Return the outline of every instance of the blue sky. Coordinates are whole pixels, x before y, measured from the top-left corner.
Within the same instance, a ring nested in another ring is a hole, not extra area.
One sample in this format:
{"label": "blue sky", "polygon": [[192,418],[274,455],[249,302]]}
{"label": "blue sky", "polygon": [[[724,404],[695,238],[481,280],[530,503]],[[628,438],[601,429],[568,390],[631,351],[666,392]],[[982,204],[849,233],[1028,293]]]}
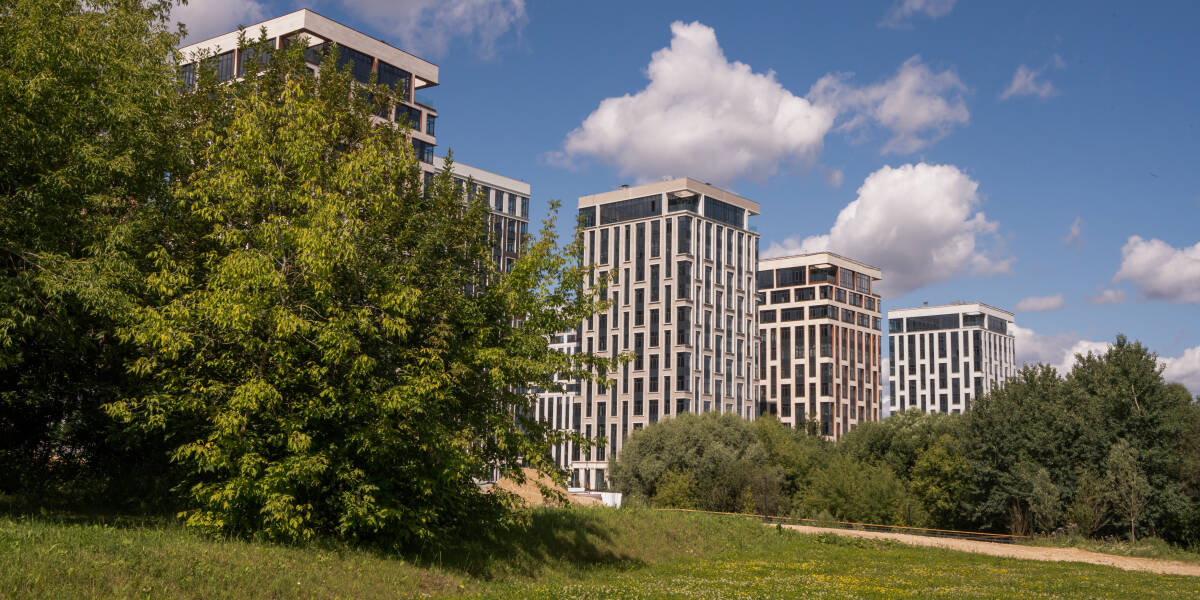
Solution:
{"label": "blue sky", "polygon": [[577,197],[666,176],[692,176],[759,201],[764,213],[755,219],[764,254],[827,248],[883,267],[888,308],[976,299],[1017,313],[1019,357],[1064,366],[1072,351],[1098,349],[1120,332],[1144,342],[1166,360],[1167,374],[1200,394],[1200,81],[1199,3],[1187,2],[1150,4],[1005,2],[999,3],[910,0],[845,3],[755,2],[523,2],[512,0],[317,0],[313,2],[195,0],[177,15],[201,38],[305,6],[440,65],[441,83],[429,96],[439,109],[439,154],[450,147],[458,160],[532,183],[535,219],[543,215],[549,199],[560,199],[571,214]]}

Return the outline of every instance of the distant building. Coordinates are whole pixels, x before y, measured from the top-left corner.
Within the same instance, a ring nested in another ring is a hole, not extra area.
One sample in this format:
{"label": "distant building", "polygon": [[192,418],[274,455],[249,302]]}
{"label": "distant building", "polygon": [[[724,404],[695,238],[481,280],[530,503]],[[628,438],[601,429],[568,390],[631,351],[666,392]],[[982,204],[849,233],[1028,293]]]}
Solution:
{"label": "distant building", "polygon": [[960,302],[941,306],[926,306],[889,311],[890,405],[892,413],[918,407],[921,411],[957,414],[969,411],[973,399],[1005,383],[1016,371],[1012,313],[985,304]]}
{"label": "distant building", "polygon": [[[583,228],[583,262],[595,266],[597,278],[606,273],[616,277],[600,292],[612,302],[609,310],[594,315],[582,323],[583,352],[603,357],[631,353],[636,358],[613,373],[606,384],[583,383],[582,420],[585,435],[591,439],[604,438],[604,443],[584,452],[582,460],[573,464],[580,484],[595,489],[606,488],[605,470],[607,458],[619,453],[630,432],[685,412],[722,412],[752,419],[757,414],[754,372],[757,362],[755,274],[759,235],[749,228],[749,218],[760,213],[758,203],[692,179],[682,178],[580,197],[578,205]],[[590,289],[601,284],[594,278],[585,284]]]}
{"label": "distant building", "polygon": [[[438,85],[439,69],[436,65],[307,9],[302,9],[272,19],[246,26],[245,34],[248,41],[256,41],[265,27],[269,48],[277,50],[303,39],[307,40],[306,60],[311,73],[319,75],[321,63],[333,43],[338,46],[338,68],[348,65],[353,78],[365,85],[374,74],[377,82],[397,90],[401,99],[377,117],[380,122],[407,123],[411,129],[411,141],[427,186],[435,171],[444,168],[444,159],[435,156],[437,110],[418,97],[418,92]],[[508,270],[521,252],[522,243],[528,233],[530,190],[528,183],[456,162],[453,173],[465,188],[467,179],[473,178],[477,190],[486,194],[491,211],[488,227],[493,239],[492,259],[499,269]],[[254,74],[264,58],[254,56],[253,49],[238,49],[239,31],[233,31],[179,48],[185,60],[181,68],[185,84],[194,84],[197,64],[191,62],[198,53],[206,52],[212,56],[206,59],[222,82]]]}
{"label": "distant building", "polygon": [[[581,384],[579,380],[559,376],[554,379],[564,387],[561,391],[542,390],[538,392],[533,416],[540,422],[545,423],[557,430],[568,430],[578,433],[583,431],[582,419]],[[557,465],[568,473],[568,487],[585,487],[584,470],[603,469],[605,464],[587,461],[583,461],[584,454],[576,444],[569,442],[552,447],[551,456]],[[582,351],[580,335],[576,330],[555,335],[550,341],[550,347],[559,352],[570,355],[578,354]]]}
{"label": "distant building", "polygon": [[[491,234],[493,262],[503,271],[508,271],[522,252],[524,240],[528,234],[531,187],[529,183],[511,178],[455,161],[452,172],[453,177],[471,198],[481,192],[490,209],[489,228]],[[440,171],[444,168],[444,158],[435,156],[432,160],[433,168]],[[472,181],[472,187],[467,189],[468,181]]]}
{"label": "distant building", "polygon": [[828,252],[759,260],[757,274],[760,358],[757,376],[761,412],[777,416],[786,425],[803,428],[806,421],[817,421],[819,433],[830,439],[839,439],[859,423],[879,420],[881,407],[881,299],[874,290],[882,275],[880,269]]}
{"label": "distant building", "polygon": [[[272,19],[245,26],[245,34],[248,41],[257,41],[265,27],[270,48],[281,49],[302,39],[307,39],[308,48],[305,53],[309,69],[315,75],[319,75],[320,65],[331,44],[338,45],[338,67],[349,65],[352,76],[361,83],[367,83],[373,73],[377,76],[377,82],[397,90],[402,99],[380,117],[393,122],[407,121],[411,126],[414,151],[425,170],[432,168],[437,110],[419,101],[416,92],[438,85],[439,69],[436,65],[307,9],[301,9]],[[185,83],[195,83],[196,65],[191,62],[198,52],[204,51],[213,55],[205,61],[212,65],[219,80],[223,81],[253,75],[263,58],[253,56],[253,49],[238,50],[239,31],[233,31],[179,48],[184,60],[181,70]]]}

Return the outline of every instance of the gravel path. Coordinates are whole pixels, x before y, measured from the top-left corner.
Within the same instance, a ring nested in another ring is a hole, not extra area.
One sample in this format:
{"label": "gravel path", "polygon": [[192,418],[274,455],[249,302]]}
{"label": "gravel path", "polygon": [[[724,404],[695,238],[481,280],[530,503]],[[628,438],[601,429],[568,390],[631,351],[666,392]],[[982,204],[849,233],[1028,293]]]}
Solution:
{"label": "gravel path", "polygon": [[1200,564],[1196,564],[1159,559],[1131,557],[1105,554],[1070,548],[1041,547],[945,538],[939,538],[908,534],[839,529],[785,524],[784,527],[808,534],[819,534],[824,533],[865,538],[892,540],[912,545],[932,547],[1004,557],[1029,560],[1079,562],[1115,567],[1126,570],[1176,575],[1200,576]]}

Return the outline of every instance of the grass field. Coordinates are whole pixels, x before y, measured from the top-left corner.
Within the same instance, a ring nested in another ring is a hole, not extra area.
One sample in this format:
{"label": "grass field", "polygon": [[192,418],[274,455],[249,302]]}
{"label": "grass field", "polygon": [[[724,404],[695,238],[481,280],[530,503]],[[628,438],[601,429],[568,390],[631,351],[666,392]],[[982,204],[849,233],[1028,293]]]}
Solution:
{"label": "grass field", "polygon": [[456,596],[474,598],[875,598],[1195,598],[1200,597],[1200,578],[1155,575],[1080,564],[1022,561],[832,536],[808,536],[766,527],[751,519],[667,512],[575,508],[543,509],[530,513],[528,522],[486,552],[460,552],[422,563],[345,548],[300,549],[244,542],[206,539],[170,524],[75,522],[43,517],[0,517],[0,598],[379,598]]}

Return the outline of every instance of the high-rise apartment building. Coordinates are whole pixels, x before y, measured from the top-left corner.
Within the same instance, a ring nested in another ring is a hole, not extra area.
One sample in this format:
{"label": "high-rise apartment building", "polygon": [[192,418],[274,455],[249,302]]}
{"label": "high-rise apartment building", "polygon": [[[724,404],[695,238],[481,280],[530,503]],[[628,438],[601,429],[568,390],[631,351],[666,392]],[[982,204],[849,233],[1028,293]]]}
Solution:
{"label": "high-rise apartment building", "polygon": [[630,432],[685,412],[730,412],[752,420],[757,413],[754,374],[757,358],[756,271],[759,234],[749,228],[749,218],[760,213],[757,203],[693,179],[681,178],[581,197],[578,203],[584,238],[583,261],[596,269],[588,288],[601,285],[602,274],[613,277],[600,291],[612,306],[586,319],[581,328],[583,352],[610,357],[630,352],[635,358],[614,372],[605,384],[582,384],[583,429],[591,439],[604,438],[604,443],[583,452],[582,460],[573,463],[581,486],[605,488],[606,460],[619,452]]}
{"label": "high-rise apartment building", "polygon": [[[538,420],[557,430],[569,430],[577,433],[586,432],[590,438],[592,434],[590,424],[585,431],[583,423],[583,407],[581,399],[581,383],[577,380],[565,378],[560,375],[555,378],[556,382],[562,385],[562,390],[542,390],[538,392],[532,416]],[[585,454],[575,443],[567,442],[551,447],[551,457],[558,466],[569,473],[568,482],[571,487],[582,485],[585,467],[580,462]],[[570,355],[582,352],[581,338],[578,331],[569,331],[554,336],[550,341],[550,346],[553,350]]]}
{"label": "high-rise apartment building", "polygon": [[[380,117],[393,122],[408,122],[412,129],[412,142],[416,155],[425,170],[432,169],[437,111],[418,99],[418,91],[438,85],[439,70],[436,65],[307,9],[300,10],[245,27],[247,41],[257,40],[265,27],[269,48],[282,49],[305,38],[308,45],[305,55],[310,71],[318,76],[321,63],[332,44],[337,44],[339,69],[348,65],[352,76],[361,83],[367,83],[374,73],[378,83],[396,89],[401,100]],[[201,51],[211,54],[206,60],[215,71],[217,78],[222,81],[243,77],[254,73],[262,58],[253,56],[253,49],[240,50],[237,30],[179,48],[185,62],[181,68],[185,83],[195,82],[196,65],[187,63]]]}
{"label": "high-rise apartment building", "polygon": [[881,300],[874,287],[881,278],[880,269],[828,252],[759,260],[758,266],[759,362],[757,377],[761,412],[776,415],[785,425],[802,428],[806,422],[816,421],[820,433],[830,439],[838,439],[860,423],[879,420],[881,405]]}
{"label": "high-rise apartment building", "polygon": [[924,412],[961,413],[970,409],[972,400],[1000,385],[1016,373],[1012,313],[985,304],[960,302],[941,306],[926,306],[889,311],[890,407],[893,412],[916,408]]}
{"label": "high-rise apartment building", "polygon": [[[378,82],[396,90],[400,99],[382,114],[378,115],[380,122],[408,123],[415,155],[423,172],[426,184],[445,165],[443,159],[435,156],[437,111],[418,92],[438,85],[438,66],[305,8],[259,23],[245,26],[247,41],[256,41],[265,27],[269,48],[279,50],[302,39],[308,44],[305,55],[311,73],[319,75],[321,64],[332,44],[338,45],[338,68],[349,66],[352,76],[361,83],[368,83],[373,74]],[[465,192],[484,191],[491,210],[488,226],[494,245],[492,251],[494,264],[506,271],[520,254],[524,237],[528,233],[530,184],[471,166],[455,162],[454,177],[463,185]],[[252,75],[264,57],[255,57],[253,49],[239,49],[239,31],[230,32],[180,48],[185,62],[181,68],[185,83],[195,83],[196,64],[187,62],[202,52],[212,55],[204,60],[213,68],[219,80],[224,81]],[[467,180],[474,179],[475,190],[465,190]]]}
{"label": "high-rise apartment building", "polygon": [[[531,187],[529,183],[511,178],[455,161],[452,168],[452,175],[466,194],[472,197],[481,192],[490,209],[490,214],[488,226],[491,233],[493,262],[502,270],[507,271],[521,254],[523,241],[528,234]],[[445,167],[444,158],[435,156],[432,160],[433,168],[440,171]]]}

